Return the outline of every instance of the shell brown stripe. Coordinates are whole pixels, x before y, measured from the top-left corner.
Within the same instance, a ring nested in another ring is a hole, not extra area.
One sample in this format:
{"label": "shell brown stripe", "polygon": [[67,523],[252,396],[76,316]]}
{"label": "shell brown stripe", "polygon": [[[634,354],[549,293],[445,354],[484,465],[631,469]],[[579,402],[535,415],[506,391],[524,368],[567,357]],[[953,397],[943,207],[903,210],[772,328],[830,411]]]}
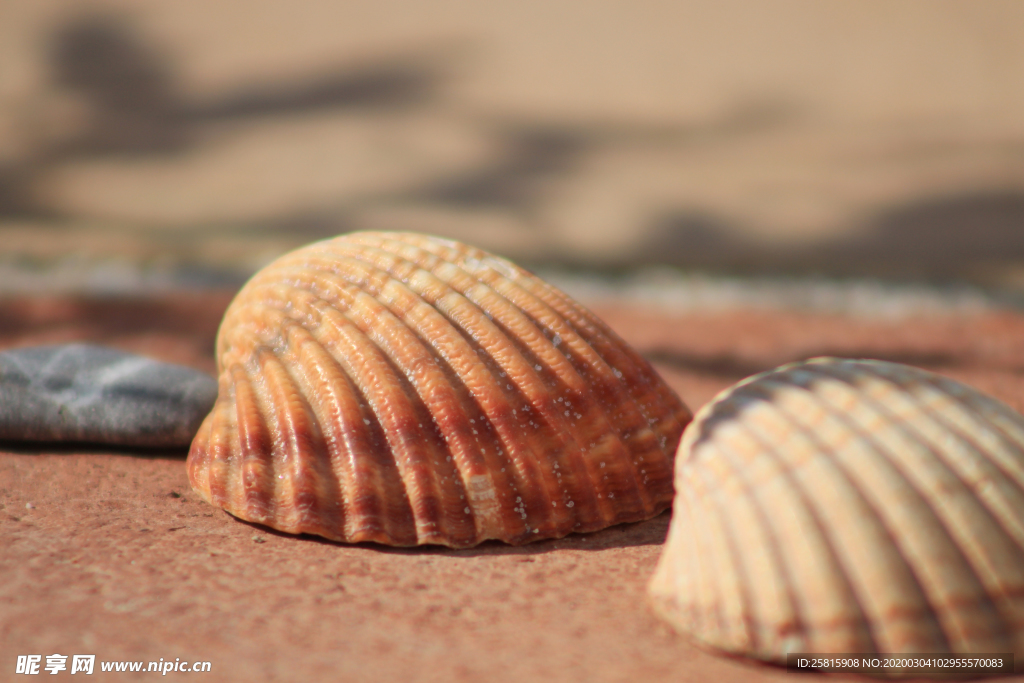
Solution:
{"label": "shell brown stripe", "polygon": [[699,584],[701,553],[697,540],[699,532],[698,526],[701,522],[692,499],[695,494],[688,485],[680,488],[673,502],[672,519],[664,549],[659,559],[654,576],[648,586],[653,608],[675,626],[676,630],[684,633],[691,630],[697,614],[695,603]]}
{"label": "shell brown stripe", "polygon": [[[792,505],[792,495],[800,500],[799,492],[784,475],[783,465],[770,455],[765,456],[765,442],[747,420],[738,422],[734,437],[715,442],[716,466],[712,467],[707,463],[693,469],[703,475],[702,491],[726,535],[722,551],[748,586],[757,586],[757,590],[743,590],[749,645],[755,652],[774,653],[788,634],[807,634],[806,606],[797,597],[792,568],[786,563],[798,550],[786,544],[785,551],[776,525],[790,521],[780,517],[777,508],[781,499]],[[732,446],[738,438],[743,438],[741,445]],[[807,643],[809,648],[817,643]]]}
{"label": "shell brown stripe", "polygon": [[[845,531],[840,549],[852,555],[852,561],[844,562],[859,602],[869,616],[881,652],[949,652],[952,645],[943,612],[933,601],[935,595],[928,585],[936,580],[928,566],[928,549],[922,546],[935,534],[945,534],[920,492],[901,485],[905,480],[899,476],[884,445],[885,432],[891,433],[893,426],[886,416],[870,408],[864,398],[840,378],[808,368],[785,372],[786,379],[793,384],[783,396],[791,399],[783,410],[813,439],[816,424],[809,417],[823,411],[848,433],[844,447],[836,452],[834,460],[856,496],[846,499],[857,507],[848,509],[828,501],[821,501],[833,534],[838,528]],[[781,396],[786,386],[775,384]],[[839,516],[846,514],[846,521],[840,523]],[[831,380],[827,390],[822,384]]]}
{"label": "shell brown stripe", "polygon": [[380,306],[380,316],[386,312],[394,316],[393,343],[389,351],[406,372],[414,387],[429,405],[431,413],[445,437],[463,479],[470,507],[479,521],[478,532],[503,539],[525,538],[528,530],[522,520],[503,513],[516,507],[515,499],[526,488],[513,463],[496,443],[474,396],[479,393],[482,366],[476,355],[452,326],[430,305],[394,278],[380,278],[379,271],[365,263],[341,257],[336,263],[351,264],[352,269],[345,269],[347,280],[372,296]]}
{"label": "shell brown stripe", "polygon": [[[466,535],[463,520],[454,518],[452,510],[445,508],[443,491],[451,486],[444,475],[442,454],[438,445],[418,435],[409,418],[419,412],[410,401],[403,378],[375,343],[368,338],[350,316],[348,307],[321,309],[323,323],[333,327],[340,351],[337,356],[343,367],[371,408],[374,422],[378,423],[386,437],[387,447],[395,460],[413,510],[418,542],[447,544],[452,538],[461,539]],[[298,291],[290,291],[277,301],[269,294],[279,289],[273,278],[264,278],[263,283],[271,282],[270,287],[252,287],[260,296],[256,298],[262,306],[271,305],[286,309],[301,301],[297,296]]]}
{"label": "shell brown stripe", "polygon": [[[971,477],[966,471],[960,477],[974,481],[971,485],[979,499],[983,501],[1002,527],[1020,549],[1024,549],[1024,517],[1016,512],[1024,509],[1024,436],[1018,423],[1020,416],[1007,415],[1008,408],[994,400],[976,401],[974,395],[951,391],[948,383],[930,379],[920,384],[920,391],[938,391],[960,408],[946,413],[935,410],[935,419],[946,425],[980,452],[985,452],[989,456],[974,464],[984,471]],[[975,416],[976,411],[988,416],[996,415],[999,419],[982,421]]]}
{"label": "shell brown stripe", "polygon": [[[529,445],[536,437],[528,432],[524,433],[518,425],[512,425],[506,417],[515,411],[505,399],[505,392],[492,383],[488,388],[486,375],[480,375],[478,380],[486,385],[474,392],[481,408],[502,437],[517,472],[523,475],[516,485],[524,499],[540,487],[529,485],[530,479],[546,483],[545,489],[551,492],[560,491],[553,476],[543,471]],[[459,367],[465,363],[471,368],[476,362],[476,355],[463,339],[440,314],[424,302],[423,307],[417,307],[421,317],[411,318],[407,313],[405,322],[418,334],[419,342],[432,348],[454,369],[448,377],[460,374]],[[329,274],[316,274],[310,271],[318,262],[309,259],[303,272],[289,275],[296,278],[304,278],[304,286],[316,287],[322,296],[343,298],[359,291],[353,284],[351,292],[331,282]],[[534,501],[526,506],[530,514],[529,523],[535,528],[541,527],[551,533],[553,520],[549,502],[539,505]],[[450,412],[458,406],[433,392],[425,392],[424,399],[442,411]],[[466,420],[452,419],[438,425],[450,431]],[[357,282],[364,283],[373,274],[366,274],[363,278],[351,277]],[[435,391],[445,388],[445,383],[435,383]],[[544,446],[538,441],[536,452],[542,452]],[[337,261],[329,260],[322,265],[327,268],[332,261],[337,267]],[[523,447],[524,435],[528,436],[527,446]],[[550,493],[543,500],[551,501]],[[333,286],[331,293],[326,293]]]}
{"label": "shell brown stripe", "polygon": [[288,366],[297,367],[297,357],[290,344],[288,326],[282,321],[281,325],[287,345],[272,352],[265,350],[258,359],[265,379],[276,426],[274,450],[279,462],[277,470],[279,482],[277,497],[279,514],[277,520],[281,528],[296,533],[330,533],[343,524],[338,496],[338,486],[332,472],[319,455],[326,451],[319,425],[313,416],[306,397],[300,390],[296,379],[289,373]]}
{"label": "shell brown stripe", "polygon": [[[841,528],[852,528],[867,510],[860,495],[836,461],[816,455],[842,447],[843,441],[849,438],[849,431],[809,427],[827,421],[829,417],[803,390],[765,380],[762,384],[741,388],[742,395],[758,401],[755,410],[760,419],[753,419],[754,413],[739,421],[751,447],[764,456],[762,462],[773,465],[773,479],[777,485],[772,489],[764,485],[760,477],[748,480],[748,495],[755,496],[771,525],[767,525],[770,545],[779,553],[776,557],[799,628],[808,633],[828,634],[828,639],[804,643],[812,651],[884,652],[873,622],[860,601],[851,573],[863,553],[874,551],[871,539],[884,539],[884,534],[860,534],[852,538],[840,537],[834,532]],[[797,400],[807,400],[798,412],[783,409],[776,401],[781,392],[791,392]],[[853,643],[835,638],[847,628],[853,635]],[[778,514],[766,515],[768,510],[790,512],[796,519]],[[834,444],[828,440],[833,435],[839,438]],[[801,549],[814,559],[797,553]]]}
{"label": "shell brown stripe", "polygon": [[[650,516],[654,505],[647,506],[632,471],[622,467],[630,463],[629,454],[600,408],[590,398],[591,391],[566,357],[562,355],[525,315],[487,286],[471,280],[469,275],[449,263],[414,264],[386,251],[365,246],[344,248],[340,242],[337,250],[386,269],[395,277],[404,274],[411,288],[440,311],[457,328],[462,330],[510,377],[531,405],[542,406],[542,413],[556,432],[568,429],[575,439],[565,447],[581,454],[576,469],[582,478],[576,486],[570,485],[568,495],[577,502],[586,501],[576,491],[590,489],[590,505],[598,508],[597,518],[580,520],[583,525],[613,523],[621,517],[636,519],[638,515]],[[595,486],[601,479],[623,483],[616,493],[614,506]],[[636,510],[624,509],[632,499],[641,502]],[[543,366],[528,359],[540,360]],[[431,265],[429,270],[418,266]]]}
{"label": "shell brown stripe", "polygon": [[413,394],[400,370],[395,368],[382,350],[367,336],[366,303],[358,300],[370,298],[362,294],[353,303],[351,318],[344,316],[348,325],[341,324],[342,314],[328,310],[324,312],[324,320],[338,327],[342,339],[353,352],[344,354],[347,371],[370,403],[391,450],[395,457],[413,509],[419,542],[440,543],[445,545],[473,543],[475,535],[474,521],[451,503],[455,498],[465,495],[461,479],[446,460],[446,453],[442,444],[430,439],[418,425],[428,418],[426,410],[416,406],[411,399]]}
{"label": "shell brown stripe", "polygon": [[[374,457],[379,448],[372,447],[368,433],[371,427],[364,421],[374,417],[361,407],[354,390],[337,361],[321,345],[322,341],[332,345],[338,341],[329,334],[329,326],[321,325],[321,316],[315,305],[318,300],[315,296],[296,293],[285,285],[266,284],[251,289],[255,301],[260,302],[260,314],[272,329],[286,330],[290,356],[284,366],[297,369],[294,378],[305,386],[306,405],[314,414],[314,423],[298,431],[312,432],[314,428],[328,433],[307,444],[307,448],[319,454],[327,454],[331,462],[318,466],[326,469],[320,476],[330,478],[332,491],[323,493],[324,498],[339,506],[344,502],[347,507],[337,519],[317,533],[336,540],[353,540],[347,530],[340,537],[337,529],[344,527],[364,529],[359,535],[360,540],[389,540],[387,529],[393,529],[396,538],[415,544],[414,527],[410,510],[404,497],[404,486],[390,457]],[[315,339],[306,327],[316,329],[322,339]],[[385,501],[392,504],[385,513]]]}
{"label": "shell brown stripe", "polygon": [[[517,339],[519,326],[531,328],[548,322],[552,327],[563,332],[567,343],[582,347],[586,359],[573,364],[543,335],[536,346],[518,345],[522,353],[534,353],[542,360],[557,355],[560,359],[551,366],[557,369],[565,366],[568,376],[560,379],[571,386],[584,384],[578,370],[593,374],[593,369],[604,369],[604,378],[613,388],[623,389],[610,367],[584,342],[576,336],[572,328],[550,311],[550,321],[534,322],[491,288],[482,284],[452,264],[444,262],[436,255],[401,242],[385,241],[386,248],[399,250],[402,256],[462,294],[484,311],[489,321],[508,331],[507,338]],[[601,470],[601,462],[616,463],[612,452],[601,458],[603,449],[595,448],[601,444],[614,450],[619,439],[613,434],[623,426],[616,425],[617,429],[599,429],[600,423],[594,429],[605,432],[602,439],[582,431],[575,439],[584,454],[589,478],[595,482],[600,480],[621,482],[623,490],[612,492],[627,497],[619,500],[625,505],[616,505],[618,518],[634,518],[639,514],[650,516],[657,508],[662,509],[671,502],[671,466],[667,459],[662,472],[655,473],[657,458],[649,469],[652,477],[660,477],[664,489],[656,502],[650,503],[647,499],[647,489],[637,486],[636,481],[647,474],[637,470],[649,468],[634,461],[644,458],[633,453],[623,461],[636,470],[613,473]],[[632,396],[622,395],[608,401],[619,413],[628,412],[633,406]],[[560,421],[564,419],[565,405],[548,407],[548,416]],[[578,409],[570,410],[570,417],[578,413],[577,426],[587,423],[587,416]],[[649,432],[648,426],[644,418],[638,418],[636,428]],[[629,500],[639,501],[639,507],[635,512],[628,509]],[[602,385],[598,382],[590,389],[601,394]],[[564,388],[557,384],[549,390],[564,393]],[[595,445],[592,457],[588,457],[590,443]],[[604,411],[600,411],[601,421],[607,423]],[[516,314],[522,322],[518,327],[514,318]],[[625,427],[627,439],[630,427]],[[470,298],[475,291],[478,298]],[[492,296],[478,296],[482,293]]]}
{"label": "shell brown stripe", "polygon": [[317,311],[312,326],[316,331],[316,336],[303,327],[296,326],[292,331],[311,396],[317,397],[312,403],[325,437],[325,443],[340,491],[340,499],[344,507],[344,531],[340,540],[351,542],[371,541],[411,546],[416,542],[414,520],[396,465],[381,446],[385,445],[382,434],[375,443],[364,420],[373,423],[355,388],[331,351],[336,345],[336,340],[331,338]]}
{"label": "shell brown stripe", "polygon": [[[499,365],[536,413],[549,424],[551,436],[562,437],[560,445],[548,447],[558,458],[556,478],[561,479],[564,500],[553,500],[556,510],[561,504],[574,511],[569,515],[577,520],[576,527],[587,529],[605,526],[616,517],[607,500],[599,500],[581,454],[583,448],[574,425],[562,415],[550,390],[533,366],[526,362],[515,343],[492,323],[485,312],[425,270],[417,269],[409,274],[407,287],[392,279],[377,296],[409,312],[415,302],[421,304],[413,310],[424,320],[436,323],[431,330],[422,332],[421,336],[430,339],[463,381],[472,380],[474,392],[480,402],[497,389],[497,384],[487,369],[477,362],[468,341],[480,348]],[[420,322],[414,315],[406,314],[405,318],[417,327]]]}
{"label": "shell brown stripe", "polygon": [[229,369],[235,389],[236,424],[239,432],[240,462],[240,478],[235,484],[237,491],[229,495],[230,506],[225,507],[230,511],[245,519],[261,523],[267,523],[273,520],[272,502],[275,496],[274,464],[271,453],[272,444],[250,375],[241,364],[233,364]]}
{"label": "shell brown stripe", "polygon": [[[354,287],[335,284],[335,291],[327,294],[332,282],[329,275],[310,276],[308,266],[303,273],[289,273],[296,287],[317,287],[321,294],[335,300],[355,301],[358,297],[368,307],[366,331],[378,344],[409,381],[428,409],[429,414],[423,415],[417,425],[428,432],[437,423],[446,439],[448,448],[455,457],[455,466],[463,480],[465,493],[459,493],[459,502],[452,498],[459,515],[466,515],[463,509],[467,504],[473,513],[489,520],[488,525],[477,532],[493,535],[497,528],[508,527],[497,533],[499,538],[523,537],[527,533],[521,521],[501,515],[501,509],[511,510],[515,505],[511,463],[501,455],[496,447],[492,446],[489,453],[484,453],[472,434],[473,429],[465,402],[454,390],[449,378],[435,362],[427,347],[381,304]],[[497,485],[482,486],[481,478],[497,480]]]}
{"label": "shell brown stripe", "polygon": [[232,455],[237,451],[238,434],[235,421],[235,405],[234,390],[229,374],[225,373],[219,377],[218,399],[210,413],[204,420],[192,444],[187,462],[188,473],[191,484],[207,502],[223,507],[232,487],[231,478],[234,470],[231,466]]}
{"label": "shell brown stripe", "polygon": [[1019,490],[1024,490],[1024,458],[1010,456],[1014,452],[1019,453],[1024,452],[1024,431],[1020,423],[1020,414],[1001,402],[976,392],[972,392],[958,397],[962,402],[987,415],[993,428],[1007,443],[1007,449],[998,449],[993,452],[994,460],[1005,474],[1007,478]]}
{"label": "shell brown stripe", "polygon": [[[470,272],[519,308],[539,325],[549,330],[553,337],[569,350],[568,356],[579,372],[590,382],[599,396],[607,396],[625,387],[628,397],[620,400],[611,399],[607,404],[617,406],[609,413],[612,419],[629,419],[634,411],[639,415],[632,424],[624,424],[619,428],[625,438],[637,445],[631,448],[636,479],[642,480],[645,476],[660,487],[656,499],[667,505],[671,495],[671,457],[658,457],[673,452],[689,414],[674,395],[669,403],[662,402],[652,387],[661,384],[659,380],[638,372],[631,355],[623,353],[621,339],[614,342],[597,334],[586,336],[586,325],[578,325],[534,295],[542,287],[536,278],[525,276],[513,280],[496,271],[478,267]],[[668,406],[678,406],[685,421],[680,421],[676,412]]]}
{"label": "shell brown stripe", "polygon": [[[468,245],[456,246],[450,242],[411,233],[398,234],[393,236],[376,233],[359,233],[347,237],[352,240],[370,242],[391,239],[416,246],[460,267],[493,287],[526,311],[530,309],[495,285],[494,280],[502,280],[519,288],[557,313],[575,327],[576,331],[623,373],[630,375],[635,371],[654,392],[660,396],[661,401],[637,399],[645,409],[661,404],[673,406],[673,416],[684,416],[680,428],[689,421],[690,414],[670,389],[660,381],[650,364],[631,349],[602,321],[563,293],[510,262]],[[662,430],[664,437],[676,433],[675,429]],[[660,422],[662,418],[657,415],[647,415]]]}
{"label": "shell brown stripe", "polygon": [[[983,544],[978,535],[967,532],[958,542],[967,549],[967,557],[991,595],[998,595],[1015,586],[1020,590],[1024,585],[1024,548],[1019,540],[1023,518],[1014,514],[1014,510],[1024,510],[1024,497],[1020,488],[1014,486],[1011,478],[995,462],[995,451],[1004,449],[1007,445],[993,433],[996,429],[982,424],[960,400],[928,381],[922,381],[915,384],[906,394],[918,410],[931,419],[918,425],[921,434],[968,494],[972,504],[978,506],[974,512],[979,526],[997,529],[1000,533],[986,536]],[[953,435],[954,439],[942,440],[942,434]]]}
{"label": "shell brown stripe", "polygon": [[[461,483],[451,477],[452,469],[445,466],[443,447],[426,437],[416,426],[423,421],[425,410],[412,403],[403,376],[391,363],[385,354],[363,330],[372,327],[373,319],[367,324],[364,311],[343,306],[338,309],[337,302],[325,302],[329,306],[320,308],[321,324],[327,326],[337,348],[336,358],[370,406],[373,416],[385,436],[387,445],[396,463],[412,509],[418,543],[468,543],[472,537],[472,520],[467,521],[461,509],[457,511],[445,502],[461,494]],[[278,301],[266,295],[275,288],[255,287],[263,304],[284,308],[309,304],[301,296],[302,290],[291,289]],[[351,303],[358,305],[358,296]]]}
{"label": "shell brown stripe", "polygon": [[730,573],[728,564],[731,560],[724,543],[726,522],[712,499],[708,472],[702,471],[695,477],[689,477],[690,491],[698,503],[695,516],[698,522],[693,528],[699,550],[697,561],[699,572],[696,578],[696,591],[693,595],[692,605],[694,620],[694,629],[699,639],[714,643],[723,631],[723,616],[719,607],[722,592],[721,579]]}
{"label": "shell brown stripe", "polygon": [[[465,503],[453,500],[457,506],[467,505],[467,515],[480,516],[476,522],[478,533],[505,538],[526,534],[521,519],[502,515],[502,510],[512,510],[514,495],[512,464],[493,449],[489,456],[481,453],[481,447],[472,434],[469,412],[475,407],[468,404],[468,395],[461,399],[455,389],[450,375],[442,372],[431,351],[399,316],[403,315],[400,309],[394,315],[385,304],[361,290],[356,298],[365,303],[369,315],[378,321],[374,331],[378,336],[378,342],[413,380],[412,384],[423,395],[432,397],[431,415],[445,438],[466,497]],[[454,333],[449,328],[434,331],[439,347],[445,343],[444,335]],[[487,460],[495,461],[498,466],[491,469]],[[405,301],[409,306],[416,307],[417,301]]]}
{"label": "shell brown stripe", "polygon": [[[707,639],[720,643],[725,642],[731,648],[756,647],[759,642],[759,629],[753,628],[756,616],[753,610],[754,604],[747,589],[749,571],[734,547],[737,541],[737,532],[733,521],[748,511],[729,504],[737,502],[750,505],[751,501],[735,501],[722,486],[727,483],[722,477],[730,473],[706,469],[688,471],[687,485],[693,488],[686,492],[699,501],[699,521],[693,522],[701,528],[693,527],[689,533],[703,535],[705,550],[710,561],[699,558],[694,559],[702,565],[705,584],[715,588],[698,598],[704,605],[700,610],[708,620],[713,614],[714,634]],[[763,556],[763,544],[747,547],[747,557],[754,561]],[[747,538],[753,528],[745,528]],[[754,519],[757,525],[762,521]]]}
{"label": "shell brown stripe", "polygon": [[[943,459],[925,433],[936,431],[930,415],[904,398],[904,388],[881,372],[870,372],[873,383],[863,382],[864,369],[859,374],[841,366],[825,368],[819,366],[812,371],[841,383],[837,386],[856,392],[862,411],[872,411],[891,426],[890,439],[880,439],[876,430],[871,432],[879,451],[910,485],[909,489],[917,495],[913,498],[903,493],[902,499],[916,504],[912,525],[905,520],[901,536],[918,535],[929,540],[912,549],[908,558],[921,578],[926,597],[933,607],[952,648],[955,652],[976,651],[989,645],[997,652],[1005,642],[1003,618],[985,588],[985,581],[970,560],[970,548],[975,545],[976,525],[967,521],[978,512],[991,519],[973,499],[969,489]],[[850,417],[857,418],[858,412],[853,410]]]}

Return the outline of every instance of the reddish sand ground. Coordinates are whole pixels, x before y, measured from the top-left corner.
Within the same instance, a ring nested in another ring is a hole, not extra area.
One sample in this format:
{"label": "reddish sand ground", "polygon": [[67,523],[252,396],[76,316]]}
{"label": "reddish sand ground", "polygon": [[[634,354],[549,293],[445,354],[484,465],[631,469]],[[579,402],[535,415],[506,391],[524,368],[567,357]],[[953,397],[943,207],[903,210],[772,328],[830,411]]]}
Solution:
{"label": "reddish sand ground", "polygon": [[[394,549],[370,545],[344,546],[309,537],[291,537],[239,521],[197,499],[186,480],[183,452],[153,454],[7,446],[0,456],[0,676],[12,679],[17,655],[94,654],[99,661],[204,660],[213,666],[203,681],[273,680],[444,681],[704,681],[811,680],[777,669],[719,657],[696,649],[654,618],[645,604],[645,591],[669,523],[668,513],[646,522],[515,548],[490,542],[472,550]],[[891,359],[946,373],[995,395],[1018,409],[1024,408],[1024,315],[1008,313],[886,321],[788,313],[666,314],[597,308],[598,312],[651,359],[690,406],[697,409],[719,390],[752,373],[791,360],[824,354]],[[212,338],[229,294],[112,302],[61,298],[11,300],[0,303],[0,347],[79,340],[96,341],[213,371]],[[147,674],[100,674],[96,679],[147,680]]]}

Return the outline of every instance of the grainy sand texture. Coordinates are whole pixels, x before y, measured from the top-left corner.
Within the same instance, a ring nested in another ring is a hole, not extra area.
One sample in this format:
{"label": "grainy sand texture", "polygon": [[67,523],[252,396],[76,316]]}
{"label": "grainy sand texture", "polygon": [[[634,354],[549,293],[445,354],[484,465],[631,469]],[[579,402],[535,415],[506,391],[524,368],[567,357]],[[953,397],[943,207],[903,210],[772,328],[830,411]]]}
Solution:
{"label": "grainy sand texture", "polygon": [[[95,654],[98,661],[210,661],[209,681],[526,681],[807,681],[808,677],[699,651],[656,619],[646,605],[645,591],[666,535],[670,513],[636,524],[519,547],[489,542],[471,550],[396,549],[369,544],[346,546],[310,537],[292,537],[237,520],[200,500],[189,488],[182,453],[0,446],[0,667],[11,673],[18,654]],[[788,361],[824,354],[894,360],[944,373],[1002,399],[1018,410],[1024,408],[1024,314],[1003,310],[884,317],[786,310],[671,311],[598,305],[593,308],[648,358],[694,410],[738,379]],[[170,296],[140,300],[23,299],[0,305],[0,346],[84,338],[213,371],[212,336],[229,295],[200,297]],[[107,674],[109,680],[144,680],[148,674]],[[170,681],[199,675],[168,673]]]}

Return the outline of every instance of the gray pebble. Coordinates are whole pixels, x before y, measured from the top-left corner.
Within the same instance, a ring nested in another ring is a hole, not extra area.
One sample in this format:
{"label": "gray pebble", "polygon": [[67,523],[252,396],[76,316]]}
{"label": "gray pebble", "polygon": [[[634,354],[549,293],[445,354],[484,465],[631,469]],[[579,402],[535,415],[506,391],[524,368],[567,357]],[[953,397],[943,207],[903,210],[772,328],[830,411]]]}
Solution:
{"label": "gray pebble", "polygon": [[83,344],[70,344],[16,349],[0,353],[0,441],[69,442],[131,446],[181,448],[188,446],[216,399],[218,383],[206,374],[187,367],[161,362],[113,349]]}

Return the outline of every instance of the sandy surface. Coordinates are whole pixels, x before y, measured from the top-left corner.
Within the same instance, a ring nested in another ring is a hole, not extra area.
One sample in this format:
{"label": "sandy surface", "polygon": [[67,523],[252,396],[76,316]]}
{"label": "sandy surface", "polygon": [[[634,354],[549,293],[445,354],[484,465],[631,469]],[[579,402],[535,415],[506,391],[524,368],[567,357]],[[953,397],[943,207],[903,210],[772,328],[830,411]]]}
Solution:
{"label": "sandy surface", "polygon": [[[718,657],[698,650],[654,619],[643,595],[669,524],[668,513],[646,522],[515,548],[490,542],[472,550],[393,549],[371,545],[344,546],[308,537],[291,537],[239,521],[199,500],[188,488],[182,453],[7,447],[0,454],[0,672],[12,673],[19,654],[94,654],[101,661],[209,660],[213,668],[201,680],[512,681],[732,681],[806,680],[776,669]],[[1024,409],[1024,315],[1002,312],[882,320],[813,314],[748,312],[678,314],[596,307],[599,313],[648,356],[691,407],[697,409],[719,390],[749,374],[788,361],[824,353],[896,360],[947,373]],[[23,299],[0,302],[0,347],[79,339],[98,341],[212,371],[212,339],[228,294],[140,300]],[[98,680],[146,680],[147,674],[97,674]]]}

